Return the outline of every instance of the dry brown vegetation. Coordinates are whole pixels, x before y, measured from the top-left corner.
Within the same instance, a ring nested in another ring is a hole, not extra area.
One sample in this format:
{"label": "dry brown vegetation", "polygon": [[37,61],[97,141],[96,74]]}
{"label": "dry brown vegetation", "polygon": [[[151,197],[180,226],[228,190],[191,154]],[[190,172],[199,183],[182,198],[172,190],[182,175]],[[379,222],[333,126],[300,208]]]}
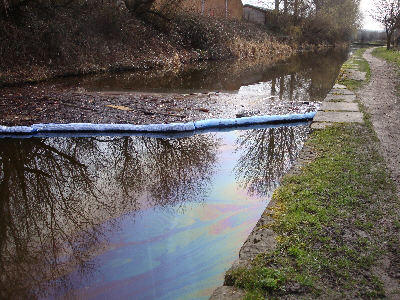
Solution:
{"label": "dry brown vegetation", "polygon": [[288,56],[294,52],[292,48],[278,41],[259,26],[231,20],[192,15],[178,16],[169,21],[153,14],[139,18],[126,9],[121,9],[110,3],[101,4],[88,2],[73,2],[66,6],[55,8],[51,6],[44,7],[30,4],[19,7],[15,10],[0,16],[0,86],[29,81],[33,82],[59,76],[121,70],[131,70],[155,68],[175,68],[182,64],[203,60],[214,59],[244,58],[258,56]]}
{"label": "dry brown vegetation", "polygon": [[355,23],[357,3],[352,0],[342,0],[332,3],[327,0],[317,11],[297,1],[294,8],[288,4],[287,10],[283,12],[274,12],[269,18],[269,24],[263,26],[225,18],[210,17],[187,13],[177,7],[182,4],[182,0],[173,0],[166,2],[168,6],[154,7],[154,0],[56,0],[3,0],[0,4],[0,86],[15,84],[23,82],[34,82],[60,76],[127,70],[139,70],[155,68],[162,69],[176,68],[182,65],[203,60],[258,58],[285,58],[293,54],[296,49],[328,45],[347,40]]}

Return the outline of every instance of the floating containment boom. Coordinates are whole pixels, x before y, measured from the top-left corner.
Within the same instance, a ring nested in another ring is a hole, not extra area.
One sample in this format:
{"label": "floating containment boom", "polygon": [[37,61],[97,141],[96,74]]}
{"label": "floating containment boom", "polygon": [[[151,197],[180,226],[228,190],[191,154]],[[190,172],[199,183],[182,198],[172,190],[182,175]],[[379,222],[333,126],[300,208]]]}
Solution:
{"label": "floating containment boom", "polygon": [[210,119],[192,122],[182,123],[160,124],[135,125],[133,124],[103,124],[81,123],[56,124],[52,123],[46,124],[35,124],[31,126],[0,126],[0,135],[14,135],[18,134],[23,135],[33,135],[43,133],[52,133],[63,132],[67,133],[90,132],[96,133],[99,132],[148,132],[155,133],[178,132],[185,132],[213,128],[219,128],[243,126],[265,124],[297,122],[301,121],[312,120],[316,113],[312,112],[309,113],[299,114],[276,115],[247,117],[232,119]]}

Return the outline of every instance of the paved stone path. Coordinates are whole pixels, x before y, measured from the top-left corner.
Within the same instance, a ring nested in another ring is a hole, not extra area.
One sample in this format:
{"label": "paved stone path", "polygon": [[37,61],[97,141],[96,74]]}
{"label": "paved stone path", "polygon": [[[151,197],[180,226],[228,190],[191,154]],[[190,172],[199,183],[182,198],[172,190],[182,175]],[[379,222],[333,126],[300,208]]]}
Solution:
{"label": "paved stone path", "polygon": [[[322,129],[326,127],[335,123],[363,123],[363,114],[359,110],[358,104],[356,102],[356,95],[352,91],[348,90],[345,86],[336,84],[326,97],[323,103],[317,113],[311,126],[312,129]],[[356,73],[358,74],[352,79],[359,80],[360,74]],[[352,76],[352,72],[351,74],[348,76]]]}

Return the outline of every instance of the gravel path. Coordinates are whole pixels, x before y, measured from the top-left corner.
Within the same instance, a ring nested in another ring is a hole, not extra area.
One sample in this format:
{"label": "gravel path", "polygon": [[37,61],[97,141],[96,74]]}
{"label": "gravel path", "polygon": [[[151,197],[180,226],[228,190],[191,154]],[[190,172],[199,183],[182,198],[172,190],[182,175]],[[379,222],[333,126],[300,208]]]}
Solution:
{"label": "gravel path", "polygon": [[381,142],[382,148],[382,153],[387,162],[388,166],[391,171],[392,176],[398,188],[398,192],[400,196],[400,98],[397,94],[396,87],[399,83],[397,71],[392,65],[383,60],[379,59],[372,55],[372,47],[365,52],[364,57],[370,65],[371,71],[371,78],[370,83],[363,88],[359,93],[361,100],[367,107],[372,116],[372,122],[375,130]]}
{"label": "gravel path", "polygon": [[[362,88],[359,93],[362,102],[366,105],[368,110],[371,115],[373,125],[381,144],[382,153],[391,172],[391,175],[397,186],[397,192],[400,197],[400,100],[396,88],[399,83],[397,71],[395,67],[383,60],[379,59],[372,55],[373,49],[369,49],[364,53],[364,57],[370,65],[371,71],[371,79],[368,85]],[[400,262],[398,250],[390,251],[378,263],[375,268],[374,274],[382,280],[387,299],[399,299],[400,295],[399,272]]]}

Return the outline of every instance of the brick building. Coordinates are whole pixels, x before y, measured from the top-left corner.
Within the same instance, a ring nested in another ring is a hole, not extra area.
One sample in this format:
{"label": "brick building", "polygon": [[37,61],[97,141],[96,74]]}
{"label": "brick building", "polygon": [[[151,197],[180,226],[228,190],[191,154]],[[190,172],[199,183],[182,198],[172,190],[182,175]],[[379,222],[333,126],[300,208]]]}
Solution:
{"label": "brick building", "polygon": [[[236,19],[242,19],[243,15],[243,5],[241,0],[183,0],[179,5],[182,9],[182,10],[207,16],[224,17]],[[157,0],[158,3],[162,5],[161,3],[169,0]]]}
{"label": "brick building", "polygon": [[243,19],[248,21],[251,22],[261,24],[263,25],[267,23],[267,18],[269,11],[269,10],[254,6],[246,4],[243,9]]}

